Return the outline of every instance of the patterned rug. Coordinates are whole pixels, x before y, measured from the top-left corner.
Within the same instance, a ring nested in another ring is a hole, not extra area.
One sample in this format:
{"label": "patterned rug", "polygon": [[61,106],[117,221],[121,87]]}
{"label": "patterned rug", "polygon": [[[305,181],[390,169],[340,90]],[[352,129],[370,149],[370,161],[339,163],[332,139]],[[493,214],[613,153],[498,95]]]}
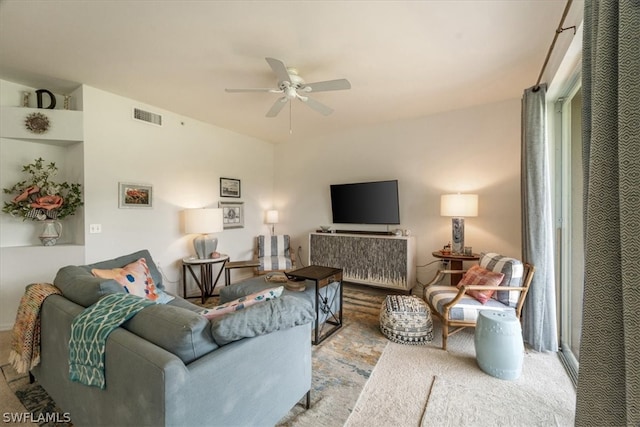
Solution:
{"label": "patterned rug", "polygon": [[379,330],[379,312],[386,295],[385,291],[351,285],[345,285],[343,295],[344,301],[343,326],[333,335],[312,349],[312,361],[313,365],[312,380],[311,407],[307,410],[300,404],[293,408],[285,418],[281,420],[278,426],[312,426],[317,427],[342,426],[349,416],[365,383],[369,377],[388,341]]}
{"label": "patterned rug", "polygon": [[37,383],[29,383],[29,379],[28,375],[17,373],[9,363],[0,367],[4,379],[9,387],[20,401],[27,411],[31,414],[28,418],[24,417],[19,421],[26,422],[32,422],[41,426],[54,427],[72,426],[67,421],[66,415],[62,411],[49,396],[45,390]]}
{"label": "patterned rug", "polygon": [[[344,288],[344,300],[343,327],[319,345],[312,347],[313,374],[312,378],[311,409],[305,410],[301,402],[277,425],[282,427],[295,426],[342,426],[349,416],[364,386],[388,341],[380,332],[378,316],[387,291],[347,284]],[[59,420],[63,413],[38,383],[29,384],[28,376],[16,374],[10,364],[0,367],[10,387],[28,411],[32,413],[32,420],[43,426],[71,426]],[[212,297],[204,305],[210,305],[216,303]]]}

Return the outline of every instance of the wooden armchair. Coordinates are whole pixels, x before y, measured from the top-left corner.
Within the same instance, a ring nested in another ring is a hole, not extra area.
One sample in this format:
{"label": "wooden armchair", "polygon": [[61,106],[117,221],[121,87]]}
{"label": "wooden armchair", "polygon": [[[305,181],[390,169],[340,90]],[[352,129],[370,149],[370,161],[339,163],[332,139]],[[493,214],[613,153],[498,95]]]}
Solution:
{"label": "wooden armchair", "polygon": [[[496,310],[514,313],[516,317],[520,320],[521,311],[535,271],[535,267],[515,259],[502,256],[496,253],[483,253],[480,258],[478,268],[474,268],[474,274],[479,274],[476,281],[473,277],[465,279],[466,274],[458,285],[437,285],[446,275],[468,273],[464,270],[441,270],[424,289],[424,297],[433,315],[440,319],[442,326],[442,348],[446,350],[448,337],[467,327],[475,327],[478,315],[481,310]],[[467,284],[474,281],[480,283],[489,282],[494,284]],[[487,277],[492,276],[492,280],[484,281],[483,273]],[[504,275],[502,279],[494,277],[496,273]]]}
{"label": "wooden armchair", "polygon": [[258,275],[277,271],[284,272],[295,268],[295,253],[290,246],[290,235],[273,235],[269,236],[263,235],[256,236],[254,255],[254,260],[259,262],[259,266],[255,268],[255,273]]}

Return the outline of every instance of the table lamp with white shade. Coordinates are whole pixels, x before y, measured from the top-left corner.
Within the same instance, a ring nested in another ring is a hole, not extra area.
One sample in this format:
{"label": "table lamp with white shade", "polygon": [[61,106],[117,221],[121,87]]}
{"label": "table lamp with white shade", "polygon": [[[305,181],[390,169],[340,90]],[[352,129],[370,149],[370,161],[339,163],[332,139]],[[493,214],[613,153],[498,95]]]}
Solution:
{"label": "table lamp with white shade", "polygon": [[207,259],[211,257],[211,254],[215,252],[217,248],[218,239],[209,234],[223,231],[223,210],[218,208],[201,208],[199,209],[188,209],[184,210],[185,234],[201,234],[193,240],[194,247],[196,254],[199,259]]}
{"label": "table lamp with white shade", "polygon": [[271,234],[275,236],[275,226],[279,221],[279,215],[277,210],[268,210],[266,213],[266,218],[265,222],[271,225]]}
{"label": "table lamp with white shade", "polygon": [[452,252],[455,254],[462,254],[464,251],[464,217],[474,217],[478,215],[478,195],[474,194],[456,194],[451,194],[441,195],[441,216],[452,216]]}

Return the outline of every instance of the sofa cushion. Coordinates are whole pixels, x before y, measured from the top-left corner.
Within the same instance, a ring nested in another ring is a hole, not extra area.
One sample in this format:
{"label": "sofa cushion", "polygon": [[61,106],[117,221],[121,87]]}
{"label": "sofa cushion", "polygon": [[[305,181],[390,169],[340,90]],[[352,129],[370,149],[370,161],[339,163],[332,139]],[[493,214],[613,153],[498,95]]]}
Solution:
{"label": "sofa cushion", "polygon": [[[147,307],[130,320],[123,324],[124,328],[146,340],[155,344],[176,355],[186,364],[218,348],[218,344],[214,341],[211,333],[209,320],[205,318],[197,312],[170,304],[165,305],[155,305]],[[183,300],[177,296],[173,302]]]}
{"label": "sofa cushion", "polygon": [[151,275],[145,258],[141,258],[121,268],[105,269],[92,268],[91,272],[94,276],[107,279],[112,279],[118,282],[124,288],[127,293],[135,295],[161,304],[165,304],[173,299],[173,296],[168,295],[162,290],[156,287],[155,283]]}
{"label": "sofa cushion", "polygon": [[245,338],[249,338],[309,323],[316,317],[312,306],[301,299],[288,294],[285,294],[278,298],[260,304],[254,305],[243,310],[230,313],[224,316],[218,317],[211,320],[211,332],[214,339],[220,346]]}
{"label": "sofa cushion", "polygon": [[82,266],[67,266],[60,269],[57,274],[54,280],[54,285],[60,289],[66,298],[84,307],[88,307],[96,302],[105,295],[117,292],[125,292],[121,285],[115,280],[96,277],[91,274],[91,269],[110,269],[123,267],[141,258],[145,258],[147,266],[155,284],[158,289],[164,289],[162,282],[162,277],[160,273],[157,269],[148,250],[141,250],[130,254],[118,257],[113,259]]}
{"label": "sofa cushion", "polygon": [[63,296],[71,301],[84,307],[88,307],[96,303],[99,299],[108,294],[121,292],[125,292],[122,286],[114,280],[110,279],[103,279],[94,276],[84,268],[79,266],[66,266],[59,270],[54,280],[54,285],[61,290]]}
{"label": "sofa cushion", "polygon": [[[224,303],[273,287],[273,283],[270,283],[265,280],[264,276],[258,276],[243,281],[220,289],[220,303]],[[313,307],[313,304],[315,300],[315,289],[312,282],[307,282],[306,288],[303,292],[292,291],[285,289],[282,294],[291,296],[309,304]]]}
{"label": "sofa cushion", "polygon": [[222,316],[222,315],[233,312],[242,310],[259,303],[268,301],[278,297],[282,294],[284,287],[280,286],[263,290],[250,294],[206,310],[202,313],[206,318],[211,319]]}
{"label": "sofa cushion", "polygon": [[157,268],[155,263],[149,251],[147,250],[140,250],[130,254],[107,260],[98,262],[84,266],[83,267],[89,272],[93,269],[107,269],[120,268],[132,263],[141,258],[145,259],[151,275],[156,286],[161,289],[164,289],[164,287],[161,274]]}

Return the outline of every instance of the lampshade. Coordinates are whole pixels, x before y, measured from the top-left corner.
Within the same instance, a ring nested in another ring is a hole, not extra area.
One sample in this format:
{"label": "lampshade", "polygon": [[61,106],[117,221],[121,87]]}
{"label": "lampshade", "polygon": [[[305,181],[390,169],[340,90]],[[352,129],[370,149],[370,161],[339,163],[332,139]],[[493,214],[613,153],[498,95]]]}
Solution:
{"label": "lampshade", "polygon": [[441,195],[441,216],[462,217],[474,217],[478,215],[478,195],[474,194],[448,194],[444,195]]}
{"label": "lampshade", "polygon": [[266,220],[265,222],[269,224],[274,224],[278,223],[279,219],[278,211],[276,210],[268,210],[266,213]]}
{"label": "lampshade", "polygon": [[223,230],[223,220],[222,209],[214,208],[202,208],[200,209],[187,209],[184,211],[185,229],[185,234],[205,234],[219,232]]}
{"label": "lampshade", "polygon": [[210,258],[217,248],[218,239],[214,237],[208,236],[208,234],[223,231],[223,213],[222,209],[214,208],[204,208],[200,209],[187,209],[184,211],[185,231],[186,234],[200,234],[193,241],[195,251],[199,259],[205,259]]}

